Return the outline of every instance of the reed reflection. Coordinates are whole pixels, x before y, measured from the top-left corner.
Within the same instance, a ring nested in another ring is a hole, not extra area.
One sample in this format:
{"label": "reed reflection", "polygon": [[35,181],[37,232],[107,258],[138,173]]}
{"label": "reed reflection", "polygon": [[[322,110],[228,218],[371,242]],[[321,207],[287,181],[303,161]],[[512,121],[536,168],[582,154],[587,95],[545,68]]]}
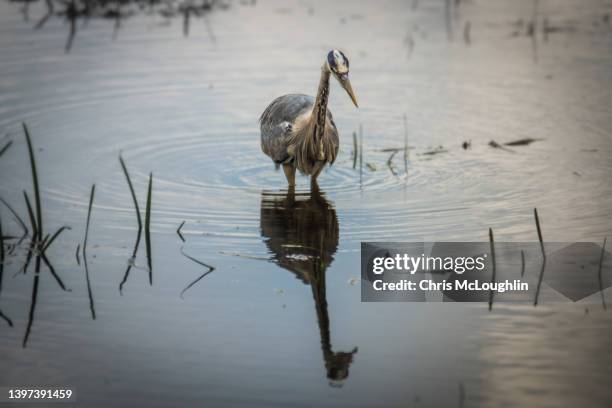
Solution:
{"label": "reed reflection", "polygon": [[261,192],[260,223],[262,237],[272,254],[272,258],[278,265],[294,274],[304,283],[311,287],[319,327],[323,357],[330,385],[341,385],[341,381],[349,376],[349,367],[353,360],[353,356],[357,351],[357,347],[349,352],[334,352],[332,348],[329,317],[326,296],[326,270],[333,261],[339,240],[339,225],[334,206],[326,199],[317,186],[313,186],[310,193],[297,193],[291,188],[286,193],[270,192]]}

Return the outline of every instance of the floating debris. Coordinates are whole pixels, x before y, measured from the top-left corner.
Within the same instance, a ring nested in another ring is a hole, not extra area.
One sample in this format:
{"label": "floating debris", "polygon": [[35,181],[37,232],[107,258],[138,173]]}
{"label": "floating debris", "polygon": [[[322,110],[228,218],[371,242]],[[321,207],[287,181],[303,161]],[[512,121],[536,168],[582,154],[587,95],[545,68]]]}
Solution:
{"label": "floating debris", "polygon": [[228,256],[232,256],[249,259],[260,260],[266,261],[270,261],[270,259],[266,257],[256,256],[238,253],[236,252],[218,251],[219,253],[220,254]]}
{"label": "floating debris", "polygon": [[514,151],[505,147],[501,145],[497,142],[495,140],[491,140],[489,143],[489,146],[495,148],[503,150],[510,152],[515,153]]}
{"label": "floating debris", "polygon": [[433,149],[431,149],[425,152],[420,154],[420,155],[427,156],[431,156],[448,152],[447,148],[446,150],[442,145],[439,145],[439,146]]}
{"label": "floating debris", "polygon": [[412,147],[408,147],[407,149],[403,147],[388,147],[390,148],[385,148],[377,150],[379,152],[388,153],[395,152],[406,151],[404,150],[415,149]]}
{"label": "floating debris", "polygon": [[528,145],[534,142],[545,140],[542,138],[524,138],[505,143],[504,144],[504,145],[509,146],[519,146]]}

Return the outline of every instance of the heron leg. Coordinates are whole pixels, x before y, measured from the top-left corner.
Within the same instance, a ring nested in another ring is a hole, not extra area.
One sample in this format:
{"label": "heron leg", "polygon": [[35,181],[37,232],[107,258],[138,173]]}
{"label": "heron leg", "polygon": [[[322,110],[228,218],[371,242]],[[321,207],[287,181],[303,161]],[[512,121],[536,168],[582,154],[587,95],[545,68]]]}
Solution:
{"label": "heron leg", "polygon": [[287,164],[283,164],[283,170],[288,182],[289,186],[291,187],[295,186],[295,179],[296,167],[291,163],[285,163]]}
{"label": "heron leg", "polygon": [[311,177],[311,185],[318,185],[317,180],[318,177],[324,167],[326,162],[320,161],[319,160],[316,164],[316,167]]}

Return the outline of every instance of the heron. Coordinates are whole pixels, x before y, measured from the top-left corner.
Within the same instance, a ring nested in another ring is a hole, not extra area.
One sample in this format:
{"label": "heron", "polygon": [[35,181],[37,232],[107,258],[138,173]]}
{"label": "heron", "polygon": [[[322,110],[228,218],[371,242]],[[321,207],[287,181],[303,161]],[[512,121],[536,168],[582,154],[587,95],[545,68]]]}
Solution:
{"label": "heron", "polygon": [[282,166],[290,188],[295,186],[296,168],[302,174],[311,176],[311,183],[315,185],[318,176],[326,164],[334,164],[339,148],[339,135],[331,113],[327,107],[328,101],[330,76],[333,76],[347,93],[356,107],[359,107],[349,79],[349,62],[345,54],[335,49],[329,52],[322,66],[319,84],[316,97],[302,94],[289,94],[278,97],[268,106],[260,117],[261,145],[263,152],[272,159],[277,167]]}
{"label": "heron", "polygon": [[343,381],[349,376],[349,369],[358,350],[356,346],[350,351],[340,351],[332,347],[332,340],[326,290],[326,272],[332,263],[339,244],[339,222],[334,206],[314,184],[309,193],[297,193],[291,187],[284,193],[262,191],[260,211],[260,229],[261,235],[271,255],[270,259],[280,267],[292,273],[299,280],[310,287],[314,302],[319,330],[321,349],[330,386],[341,386]]}

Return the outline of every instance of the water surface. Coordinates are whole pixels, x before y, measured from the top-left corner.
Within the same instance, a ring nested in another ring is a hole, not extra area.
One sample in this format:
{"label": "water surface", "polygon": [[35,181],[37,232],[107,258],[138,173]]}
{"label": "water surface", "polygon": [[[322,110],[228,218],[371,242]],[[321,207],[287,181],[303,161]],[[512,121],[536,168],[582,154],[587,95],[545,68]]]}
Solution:
{"label": "water surface", "polygon": [[[601,241],[612,233],[612,27],[604,18],[612,13],[612,2],[601,0],[539,1],[535,40],[526,34],[535,3],[473,0],[447,12],[444,1],[413,2],[257,2],[256,6],[238,3],[191,21],[189,37],[183,37],[180,20],[139,14],[124,21],[113,42],[113,22],[93,18],[76,36],[69,54],[63,53],[68,30],[60,18],[51,18],[40,31],[31,28],[44,11],[43,4],[30,4],[30,22],[24,22],[16,4],[2,2],[0,6],[0,140],[14,143],[0,159],[0,195],[25,217],[22,189],[32,190],[22,120],[28,123],[36,148],[47,231],[71,225],[48,252],[54,266],[72,292],[63,293],[43,269],[34,325],[26,349],[21,348],[32,290],[32,272],[12,278],[24,262],[25,247],[6,260],[0,306],[16,327],[2,326],[0,384],[55,384],[76,386],[79,406],[135,405],[144,406],[313,406],[493,406],[609,406],[611,318],[596,295],[577,304],[562,302],[541,306],[469,305],[427,303],[361,304],[358,283],[360,241],[485,241],[492,226],[499,241],[537,241],[532,209],[538,207],[546,241]],[[332,84],[330,106],[342,137],[337,163],[320,175],[319,191],[310,192],[307,179],[299,178],[296,192],[286,191],[284,177],[260,151],[257,119],[271,99],[288,92],[315,93],[324,55],[333,47],[341,48],[351,60],[351,80],[361,106],[357,111],[337,84]],[[154,173],[152,218],[153,286],[149,286],[143,242],[121,294],[118,289],[133,250],[137,226],[130,194],[118,160],[121,151],[144,209],[149,171]],[[97,317],[92,321],[83,266],[76,263],[75,248],[83,240],[90,186],[97,186],[87,255]],[[353,168],[353,134],[362,126],[363,168]],[[207,270],[182,255],[181,251],[217,268],[180,297],[181,290]],[[544,139],[509,151],[488,146],[528,137]],[[403,147],[406,131],[410,148],[406,164],[401,150],[388,165],[388,148]],[[4,233],[17,236],[20,229],[2,208]],[[541,30],[545,18],[553,29],[545,38]],[[175,232],[183,220],[184,244]],[[444,153],[426,154],[442,146]]]}

